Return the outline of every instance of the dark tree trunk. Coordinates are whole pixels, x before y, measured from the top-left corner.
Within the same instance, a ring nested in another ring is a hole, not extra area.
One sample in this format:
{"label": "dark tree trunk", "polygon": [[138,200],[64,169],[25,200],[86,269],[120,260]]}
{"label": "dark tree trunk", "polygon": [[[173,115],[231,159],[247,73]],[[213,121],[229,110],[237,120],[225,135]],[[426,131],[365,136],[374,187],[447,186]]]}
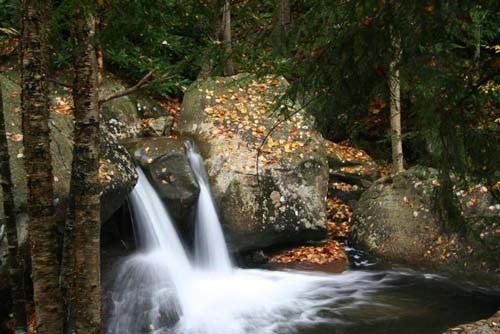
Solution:
{"label": "dark tree trunk", "polygon": [[230,0],[225,0],[224,2],[223,11],[222,26],[223,42],[225,50],[225,54],[224,75],[227,76],[231,76],[235,74],[234,66],[232,58],[232,48],[231,25]]}
{"label": "dark tree trunk", "polygon": [[37,334],[57,334],[62,332],[62,319],[60,291],[58,281],[59,268],[57,254],[56,224],[54,214],[53,176],[50,151],[49,108],[47,81],[47,16],[48,0],[23,0],[22,52],[21,103],[23,117],[23,122],[25,161],[28,183],[28,197],[29,235],[31,247],[32,270]]}
{"label": "dark tree trunk", "polygon": [[280,27],[285,33],[288,32],[291,21],[291,11],[290,0],[279,0],[278,22]]}
{"label": "dark tree trunk", "polygon": [[26,332],[26,315],[25,308],[26,300],[24,290],[24,260],[19,251],[15,207],[14,203],[13,188],[10,166],[10,161],[4,116],[2,88],[0,85],[0,168],[1,184],[3,196],[4,222],[6,227],[8,246],[8,263],[10,282],[10,286],[12,291],[13,311],[16,329],[16,332]]}
{"label": "dark tree trunk", "polygon": [[95,23],[93,13],[89,12],[88,7],[81,6],[77,10],[74,30],[73,34],[75,79],[73,92],[75,121],[73,158],[71,182],[72,193],[70,197],[73,202],[71,206],[74,210],[71,216],[74,220],[74,244],[79,246],[74,247],[75,285],[75,325],[76,333],[95,334],[100,333],[101,318],[100,311],[100,193],[101,189],[99,179],[99,124],[97,74],[97,62],[94,42],[95,32]]}

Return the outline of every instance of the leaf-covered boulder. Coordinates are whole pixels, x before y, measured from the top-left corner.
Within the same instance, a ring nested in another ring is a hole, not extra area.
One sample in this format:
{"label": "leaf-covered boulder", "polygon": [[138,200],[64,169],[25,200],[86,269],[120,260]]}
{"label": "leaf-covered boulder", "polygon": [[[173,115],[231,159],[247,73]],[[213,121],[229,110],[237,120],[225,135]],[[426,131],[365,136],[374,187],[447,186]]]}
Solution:
{"label": "leaf-covered boulder", "polygon": [[356,245],[383,258],[414,265],[424,265],[450,271],[471,274],[482,272],[487,280],[500,274],[500,236],[497,232],[500,225],[500,205],[496,204],[487,187],[479,185],[470,188],[465,191],[456,189],[457,201],[460,205],[467,232],[463,233],[453,232],[452,222],[448,222],[448,228],[444,228],[435,205],[435,194],[439,184],[437,171],[431,168],[415,167],[406,171],[379,179],[367,190],[362,195],[354,210],[352,218],[352,237]]}
{"label": "leaf-covered boulder", "polygon": [[333,180],[357,185],[363,187],[367,187],[379,177],[379,167],[369,155],[365,151],[348,146],[340,145],[327,140],[324,141],[329,167],[329,171],[330,179]]}
{"label": "leaf-covered boulder", "polygon": [[179,119],[178,130],[183,134],[195,139],[204,158],[216,203],[219,209],[224,231],[232,251],[252,250],[274,245],[326,238],[325,202],[328,179],[328,165],[321,135],[314,130],[313,122],[298,105],[290,109],[291,117],[284,119],[274,107],[277,100],[285,91],[287,84],[283,78],[268,77],[261,79],[245,74],[227,78],[211,78],[197,81],[186,91]]}

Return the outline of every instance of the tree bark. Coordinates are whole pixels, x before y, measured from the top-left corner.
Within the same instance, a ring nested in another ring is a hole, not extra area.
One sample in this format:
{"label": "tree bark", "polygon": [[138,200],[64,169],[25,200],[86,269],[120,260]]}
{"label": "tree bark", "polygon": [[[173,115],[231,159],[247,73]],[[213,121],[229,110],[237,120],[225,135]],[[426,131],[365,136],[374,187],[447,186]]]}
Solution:
{"label": "tree bark", "polygon": [[94,16],[87,7],[77,5],[75,25],[73,34],[75,79],[73,92],[75,121],[73,158],[71,184],[72,193],[70,197],[73,210],[74,228],[74,246],[75,286],[75,328],[77,334],[95,334],[100,333],[101,320],[100,307],[100,193],[101,189],[99,179],[99,123],[97,73],[97,61],[93,42],[95,35],[95,27]]}
{"label": "tree bark", "polygon": [[50,149],[49,108],[47,77],[47,16],[48,0],[23,0],[22,38],[21,105],[22,110],[24,139],[25,161],[28,183],[28,199],[29,233],[31,251],[33,286],[36,317],[36,328],[38,334],[57,334],[62,332],[61,300],[58,279],[59,268],[57,254],[56,224],[54,214],[53,178]]}
{"label": "tree bark", "polygon": [[404,160],[401,133],[401,115],[400,86],[400,80],[399,67],[402,53],[401,46],[401,37],[396,33],[391,30],[391,41],[394,52],[394,56],[389,65],[389,78],[390,100],[390,114],[391,134],[392,156],[392,169],[395,174],[404,170],[403,163]]}
{"label": "tree bark", "polygon": [[234,66],[232,56],[232,48],[231,25],[230,0],[225,0],[223,8],[222,28],[223,38],[223,42],[225,50],[225,54],[224,75],[227,76],[231,76],[235,74]]}
{"label": "tree bark", "polygon": [[10,167],[10,161],[4,116],[2,88],[0,84],[0,164],[1,184],[3,196],[3,203],[4,215],[3,220],[6,226],[7,239],[8,245],[8,263],[10,283],[13,305],[12,309],[14,316],[16,332],[19,333],[26,332],[27,325],[26,322],[26,313],[25,308],[26,300],[24,290],[24,260],[19,250],[16,219],[13,190],[13,186]]}
{"label": "tree bark", "polygon": [[[97,68],[97,81],[98,87],[102,84],[103,80],[104,64],[104,56],[102,46],[100,40],[98,40],[94,42],[96,56]],[[100,11],[96,12],[94,16],[95,20],[95,34],[99,34],[100,30],[101,32],[102,24],[101,15]]]}
{"label": "tree bark", "polygon": [[291,11],[290,0],[279,0],[279,4],[278,19],[279,25],[284,32],[287,33],[291,22]]}

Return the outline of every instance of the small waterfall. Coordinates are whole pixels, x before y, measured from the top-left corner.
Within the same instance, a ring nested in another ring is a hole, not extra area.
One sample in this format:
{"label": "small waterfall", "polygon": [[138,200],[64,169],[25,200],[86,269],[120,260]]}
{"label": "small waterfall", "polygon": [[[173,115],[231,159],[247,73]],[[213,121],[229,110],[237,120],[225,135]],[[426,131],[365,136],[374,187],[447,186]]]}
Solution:
{"label": "small waterfall", "polygon": [[230,272],[232,267],[230,258],[217,212],[211,194],[207,175],[205,171],[202,158],[198,152],[194,149],[193,145],[190,141],[186,141],[185,145],[187,154],[191,167],[200,186],[200,193],[197,206],[195,229],[195,257],[198,265],[203,269],[216,272]]}
{"label": "small waterfall", "polygon": [[312,273],[288,272],[240,269],[232,266],[201,158],[190,143],[186,143],[187,155],[201,189],[196,215],[195,262],[191,263],[169,216],[158,195],[142,171],[138,168],[139,181],[130,196],[133,212],[135,232],[141,251],[130,256],[119,265],[110,295],[112,311],[105,331],[109,334],[136,334],[141,333],[170,334],[261,334],[296,333],[297,329],[323,323],[343,324],[342,314],[358,307],[372,307],[371,295],[385,284],[393,280],[393,275],[357,271],[334,276]]}
{"label": "small waterfall", "polygon": [[127,259],[120,265],[114,285],[113,302],[113,314],[108,326],[108,331],[112,333],[139,333],[174,323],[190,308],[186,303],[190,298],[189,288],[193,285],[189,282],[192,277],[192,269],[188,257],[175,229],[173,223],[160,198],[141,169],[137,168],[138,180],[137,184],[129,196],[132,205],[134,229],[141,251]]}

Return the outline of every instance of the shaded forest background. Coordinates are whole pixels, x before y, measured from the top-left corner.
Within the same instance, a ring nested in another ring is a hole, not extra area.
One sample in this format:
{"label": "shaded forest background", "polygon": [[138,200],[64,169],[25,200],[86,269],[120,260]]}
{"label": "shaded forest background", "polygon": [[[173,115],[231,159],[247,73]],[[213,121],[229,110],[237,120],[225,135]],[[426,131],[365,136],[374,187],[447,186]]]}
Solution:
{"label": "shaded forest background", "polygon": [[[45,49],[38,49],[32,58],[47,74],[47,79],[58,85],[74,87],[75,115],[75,151],[82,161],[73,160],[76,181],[72,181],[72,203],[86,202],[88,207],[73,206],[70,215],[76,226],[84,215],[93,219],[93,235],[99,234],[99,217],[94,215],[98,200],[98,159],[92,154],[98,139],[98,115],[97,82],[93,81],[92,56],[96,53],[97,77],[105,68],[156,98],[180,101],[186,88],[197,78],[246,72],[268,75],[284,76],[290,83],[288,91],[274,106],[274,112],[286,119],[294,112],[292,107],[298,100],[315,118],[317,127],[326,139],[363,148],[382,164],[391,165],[395,172],[416,164],[436,167],[440,172],[440,186],[435,203],[446,228],[467,233],[467,227],[461,219],[453,194],[453,184],[485,184],[499,199],[500,86],[498,82],[500,65],[500,4],[496,1],[400,1],[378,0],[353,1],[335,0],[224,1],[166,0],[25,1],[0,0],[0,58],[11,59],[19,50],[25,61],[30,45],[25,26],[30,23],[29,6],[36,8],[46,6],[47,21],[40,31]],[[88,310],[99,303],[98,282],[91,292],[78,289],[86,285],[87,273],[65,287],[70,294],[73,289],[90,300],[79,300]],[[54,333],[53,323],[60,327],[61,304],[44,305],[47,316],[38,325],[39,333]],[[39,96],[44,104],[43,87],[33,87],[29,82],[37,82],[36,72],[25,71],[24,96]],[[79,323],[77,310],[77,325],[89,333],[98,331],[100,319],[96,312]],[[70,271],[98,267],[84,261],[91,251],[74,256],[83,262],[70,264]],[[88,240],[92,236],[79,234],[75,229],[76,242]],[[44,219],[50,220],[50,210],[37,207]],[[37,106],[36,101],[24,100],[26,110]],[[50,189],[37,188],[38,194],[50,194]],[[66,82],[69,72],[75,73],[74,82]],[[27,151],[27,157],[41,158],[36,152]],[[36,132],[31,140],[25,131],[25,142],[38,138]],[[58,270],[53,267],[52,277],[58,278]],[[45,311],[37,308],[37,318]],[[94,253],[98,252],[98,243],[93,245]],[[59,290],[55,278],[52,288]],[[40,134],[48,129],[41,124]],[[46,204],[54,201],[47,195]]]}

